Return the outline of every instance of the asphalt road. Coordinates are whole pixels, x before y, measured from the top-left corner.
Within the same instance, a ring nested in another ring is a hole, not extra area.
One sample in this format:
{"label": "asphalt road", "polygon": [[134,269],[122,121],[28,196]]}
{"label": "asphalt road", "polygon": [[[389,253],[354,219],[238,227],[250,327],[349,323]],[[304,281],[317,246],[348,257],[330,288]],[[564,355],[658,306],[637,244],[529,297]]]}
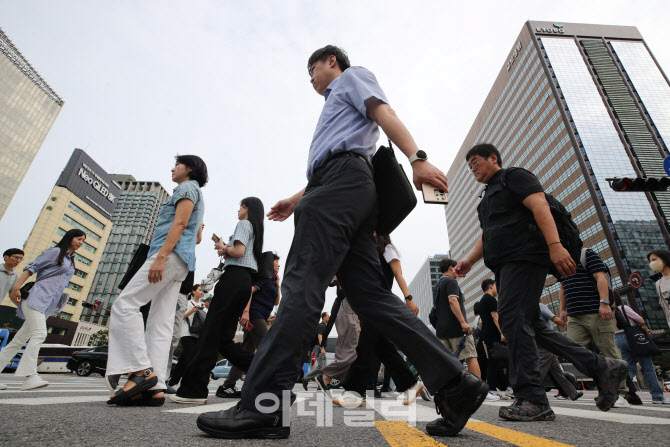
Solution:
{"label": "asphalt road", "polygon": [[[558,417],[554,422],[512,423],[500,420],[497,415],[499,406],[511,404],[509,400],[484,404],[459,436],[454,438],[432,438],[425,434],[425,424],[437,417],[432,403],[419,400],[411,407],[398,406],[392,398],[374,400],[374,408],[346,409],[331,405],[312,384],[308,392],[296,386],[298,399],[292,410],[291,438],[277,441],[249,440],[228,441],[209,438],[197,429],[195,423],[198,413],[228,408],[236,402],[215,397],[214,392],[221,380],[210,383],[210,397],[206,405],[181,405],[170,402],[159,408],[133,408],[107,407],[105,402],[109,393],[99,375],[83,378],[73,375],[43,375],[52,385],[35,391],[18,391],[21,381],[8,374],[0,374],[0,382],[8,385],[10,389],[0,392],[0,446],[48,445],[53,446],[163,446],[226,445],[245,446],[249,445],[350,447],[359,446],[499,446],[508,445],[531,446],[660,446],[669,444],[670,405],[652,405],[650,395],[642,392],[643,406],[611,410],[605,413],[598,410],[593,402],[594,392],[586,391],[585,396],[577,402],[559,401],[550,396],[550,402]],[[410,425],[407,419],[417,421]]]}

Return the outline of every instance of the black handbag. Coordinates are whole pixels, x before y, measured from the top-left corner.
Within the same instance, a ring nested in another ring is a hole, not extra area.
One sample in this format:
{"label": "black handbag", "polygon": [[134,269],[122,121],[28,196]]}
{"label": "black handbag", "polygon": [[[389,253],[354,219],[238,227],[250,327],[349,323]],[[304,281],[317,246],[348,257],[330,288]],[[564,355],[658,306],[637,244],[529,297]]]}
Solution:
{"label": "black handbag", "polygon": [[29,293],[32,288],[35,284],[37,282],[51,278],[63,275],[63,274],[67,273],[67,269],[66,271],[56,273],[47,276],[25,284],[20,288],[21,298],[23,300],[27,299],[29,297]]}
{"label": "black handbag", "polygon": [[661,351],[649,337],[647,333],[638,325],[632,325],[628,316],[623,308],[623,304],[620,311],[623,315],[627,324],[623,329],[631,351],[635,356],[656,356],[661,355]]}
{"label": "black handbag", "polygon": [[376,232],[382,235],[389,235],[410,213],[415,207],[417,203],[415,192],[405,173],[403,168],[396,159],[390,139],[389,147],[381,146],[372,158],[374,174],[374,181],[376,188],[379,210]]}
{"label": "black handbag", "polygon": [[509,349],[507,345],[501,342],[495,341],[488,347],[489,358],[493,360],[508,361],[509,359]]}
{"label": "black handbag", "polygon": [[150,246],[146,244],[140,244],[135,252],[131,261],[123,277],[118,286],[119,290],[123,290],[130,281],[139,270],[146,261]]}
{"label": "black handbag", "polygon": [[274,266],[274,253],[271,251],[267,251],[262,253],[260,257],[257,261],[258,267],[258,272],[252,275],[252,280],[254,284],[259,284],[264,283],[270,281],[274,281],[275,277]]}

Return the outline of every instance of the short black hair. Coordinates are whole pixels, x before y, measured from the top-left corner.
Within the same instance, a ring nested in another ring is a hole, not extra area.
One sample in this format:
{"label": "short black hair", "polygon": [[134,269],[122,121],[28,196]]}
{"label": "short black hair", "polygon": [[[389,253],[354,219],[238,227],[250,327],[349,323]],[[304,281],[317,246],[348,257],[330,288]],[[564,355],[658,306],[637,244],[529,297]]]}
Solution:
{"label": "short black hair", "polygon": [[447,272],[451,267],[455,267],[458,263],[454,260],[449,258],[444,258],[440,261],[439,265],[440,271],[443,273]]}
{"label": "short black hair", "polygon": [[16,248],[10,248],[3,253],[3,258],[6,256],[10,257],[17,254],[25,255],[25,252],[24,254],[23,250]]}
{"label": "short black hair", "polygon": [[482,290],[485,292],[487,292],[491,286],[495,284],[495,280],[490,278],[489,278],[482,281],[481,286]]}
{"label": "short black hair", "polygon": [[473,306],[473,309],[474,315],[480,315],[481,311],[481,301],[477,301]]}
{"label": "short black hair", "polygon": [[279,260],[280,258],[280,256],[275,252],[273,252],[273,261],[275,260]]}
{"label": "short black hair", "polygon": [[661,259],[666,266],[670,266],[670,251],[662,249],[660,250],[654,250],[648,253],[647,255],[647,259],[650,260],[651,255],[655,255],[657,257]]}
{"label": "short black hair", "polygon": [[497,164],[502,168],[503,164],[501,155],[497,148],[493,145],[488,143],[484,143],[473,146],[468,152],[465,157],[466,163],[472,156],[480,156],[487,159],[490,155],[495,155],[497,158]]}
{"label": "short black hair", "polygon": [[335,56],[336,60],[341,71],[343,72],[351,66],[347,53],[343,50],[335,46],[331,45],[328,45],[315,51],[310,57],[307,66],[309,72],[313,64],[318,61],[324,61],[332,55]]}
{"label": "short black hair", "polygon": [[197,181],[200,187],[204,187],[208,181],[208,174],[207,167],[205,163],[199,156],[195,155],[177,155],[175,158],[176,162],[184,165],[191,169],[189,173],[189,179]]}
{"label": "short black hair", "polygon": [[328,312],[323,312],[321,315],[322,321],[328,314]]}

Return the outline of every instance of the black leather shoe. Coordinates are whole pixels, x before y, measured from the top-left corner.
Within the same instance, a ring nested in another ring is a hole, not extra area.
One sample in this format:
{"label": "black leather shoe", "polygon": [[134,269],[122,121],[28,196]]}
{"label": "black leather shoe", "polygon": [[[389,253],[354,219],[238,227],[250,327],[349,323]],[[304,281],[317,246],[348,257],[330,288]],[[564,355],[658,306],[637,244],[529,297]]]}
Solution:
{"label": "black leather shoe", "polygon": [[209,412],[201,414],[197,420],[197,427],[212,437],[227,439],[286,439],[290,434],[290,426],[283,426],[283,420],[281,412],[265,414],[254,410],[250,410],[243,408],[239,402],[236,406],[230,409],[216,412]]}
{"label": "black leather shoe", "polygon": [[630,405],[643,405],[643,404],[640,397],[634,392],[629,392],[624,395],[624,397]]}
{"label": "black leather shoe", "polygon": [[569,398],[573,401],[575,401],[582,397],[585,394],[581,391],[579,391],[573,396]]}
{"label": "black leather shoe", "polygon": [[626,375],[628,371],[628,363],[622,360],[606,358],[607,368],[601,372],[598,376],[594,377],[594,381],[598,388],[599,393],[595,400],[597,407],[602,411],[608,411],[613,407],[618,397],[618,390],[620,382],[626,379]]}
{"label": "black leather shoe", "polygon": [[471,373],[463,371],[459,382],[455,385],[448,389],[442,389],[435,394],[434,399],[436,410],[442,417],[427,424],[426,428],[428,433],[433,436],[456,436],[463,428],[472,414],[474,414],[484,401],[490,387],[484,382]]}
{"label": "black leather shoe", "polygon": [[542,405],[528,401],[516,400],[511,406],[505,407],[501,407],[499,410],[499,417],[506,420],[523,422],[538,421],[551,421],[555,420],[555,414],[549,405]]}

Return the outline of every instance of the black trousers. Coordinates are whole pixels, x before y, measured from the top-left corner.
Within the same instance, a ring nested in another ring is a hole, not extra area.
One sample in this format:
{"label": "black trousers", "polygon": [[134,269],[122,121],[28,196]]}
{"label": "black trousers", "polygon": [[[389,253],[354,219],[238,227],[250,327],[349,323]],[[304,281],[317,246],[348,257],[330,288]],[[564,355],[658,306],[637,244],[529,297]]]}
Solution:
{"label": "black trousers", "polygon": [[189,336],[185,336],[180,338],[180,343],[182,347],[182,352],[175,367],[170,376],[168,383],[169,386],[175,386],[182,378],[187,366],[194,356],[196,351],[197,337]]}
{"label": "black trousers", "polygon": [[566,336],[548,328],[539,318],[539,302],[549,268],[530,262],[510,262],[503,264],[495,270],[497,288],[499,292],[498,305],[499,325],[507,340],[510,353],[509,368],[509,378],[516,398],[547,405],[548,401],[542,384],[537,346],[543,347],[550,352],[571,361],[575,367],[585,374],[594,376],[607,367],[605,359],[574,342]]}
{"label": "black trousers", "polygon": [[345,390],[357,392],[362,397],[369,388],[370,378],[374,376],[375,385],[380,362],[385,365],[385,379],[388,372],[392,377],[399,392],[403,392],[413,386],[417,381],[404,359],[398,352],[395,346],[386,339],[375,329],[365,321],[362,321],[358,345],[356,349],[357,357],[348,372],[346,377],[342,382],[342,386]]}
{"label": "black trousers", "polygon": [[[295,230],[291,248],[286,261],[282,290],[282,299],[275,322],[261,344],[249,371],[242,392],[242,406],[251,409],[256,408],[256,398],[260,396],[260,406],[267,407],[287,396],[284,392],[293,388],[303,354],[302,347],[308,338],[313,337],[324,305],[326,290],[336,272],[351,306],[361,319],[368,319],[375,329],[404,352],[419,371],[428,389],[435,393],[461,373],[464,368],[426,326],[400,300],[387,290],[378,255],[373,231],[377,213],[377,199],[371,169],[365,161],[359,158],[344,156],[333,159],[315,170],[303,196],[295,210],[294,218]],[[265,399],[263,393],[275,396]]]}
{"label": "black trousers", "polygon": [[[504,371],[508,362],[504,360],[497,360],[490,358],[486,358],[486,381],[489,386],[491,391],[501,390],[502,391],[506,390],[508,382],[505,378],[506,375]],[[494,340],[487,340],[483,342],[488,350],[488,347],[492,346]]]}
{"label": "black trousers", "polygon": [[212,301],[208,311],[204,326],[200,334],[196,347],[196,352],[183,374],[180,387],[177,392],[177,396],[193,398],[207,398],[208,391],[209,376],[217,361],[217,353],[220,353],[234,365],[243,371],[247,371],[254,357],[253,353],[243,348],[241,343],[234,343],[234,339],[238,322],[251,295],[251,271],[246,268],[235,266],[228,266],[215,287]]}

